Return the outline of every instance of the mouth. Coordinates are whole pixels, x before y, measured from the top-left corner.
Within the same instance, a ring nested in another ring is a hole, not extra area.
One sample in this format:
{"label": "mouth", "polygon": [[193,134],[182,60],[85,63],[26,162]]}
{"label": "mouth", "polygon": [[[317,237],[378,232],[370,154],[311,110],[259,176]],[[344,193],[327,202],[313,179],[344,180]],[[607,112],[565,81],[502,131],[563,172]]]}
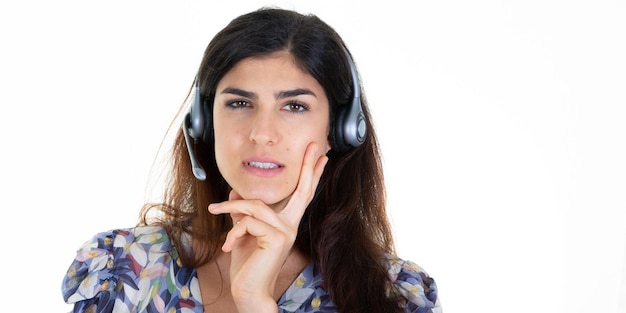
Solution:
{"label": "mouth", "polygon": [[281,166],[275,163],[267,162],[259,162],[254,161],[250,162],[246,162],[246,166],[247,165],[251,167],[262,169],[273,169],[281,167]]}

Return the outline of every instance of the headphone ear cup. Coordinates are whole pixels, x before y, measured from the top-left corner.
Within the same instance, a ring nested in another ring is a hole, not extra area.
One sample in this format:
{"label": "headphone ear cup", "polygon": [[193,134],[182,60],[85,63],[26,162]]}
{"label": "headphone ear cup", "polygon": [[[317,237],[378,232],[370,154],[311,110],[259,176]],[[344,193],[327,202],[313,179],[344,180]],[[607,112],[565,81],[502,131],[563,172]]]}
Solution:
{"label": "headphone ear cup", "polygon": [[345,143],[345,139],[344,128],[346,113],[346,108],[342,108],[338,111],[333,127],[331,131],[331,142],[332,148],[338,152],[347,151],[348,147]]}
{"label": "headphone ear cup", "polygon": [[332,140],[333,148],[339,151],[344,151],[353,147],[357,147],[361,145],[365,142],[367,130],[367,124],[365,120],[365,116],[361,105],[360,88],[360,84],[354,63],[349,53],[346,49],[345,52],[352,78],[352,101],[339,108],[333,131],[333,136]]}
{"label": "headphone ear cup", "polygon": [[204,120],[204,126],[202,139],[204,143],[208,143],[213,141],[214,139],[214,132],[213,125],[212,110],[211,106],[207,105],[206,105],[205,101],[202,101],[202,103],[201,108]]}

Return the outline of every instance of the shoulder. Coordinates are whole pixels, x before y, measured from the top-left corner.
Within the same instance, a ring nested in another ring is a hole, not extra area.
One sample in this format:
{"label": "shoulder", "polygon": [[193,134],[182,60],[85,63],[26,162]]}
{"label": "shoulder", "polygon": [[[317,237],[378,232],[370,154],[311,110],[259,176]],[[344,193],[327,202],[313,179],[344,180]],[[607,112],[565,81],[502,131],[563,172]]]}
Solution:
{"label": "shoulder", "polygon": [[433,278],[421,267],[415,263],[408,260],[405,260],[393,255],[387,255],[386,259],[388,270],[393,286],[390,291],[391,296],[395,296],[400,298],[401,306],[405,308],[405,312],[415,312],[440,313],[442,311],[439,299],[437,286]]}
{"label": "shoulder", "polygon": [[[178,263],[178,253],[173,247],[167,232],[164,228],[156,226],[142,226],[133,228],[117,229],[98,233],[80,247],[75,257],[63,279],[62,290],[64,300],[68,303],[74,303],[76,311],[81,311],[95,305],[101,310],[108,311],[121,302],[131,307],[147,305],[153,301],[145,301],[151,297],[159,296],[161,291],[171,292],[167,288],[179,284],[189,285],[189,281],[193,275],[192,270],[182,268]],[[170,272],[190,272],[183,275],[185,282],[178,282],[176,274]],[[171,298],[172,294],[167,294],[166,298]],[[142,292],[151,289],[150,293]]]}

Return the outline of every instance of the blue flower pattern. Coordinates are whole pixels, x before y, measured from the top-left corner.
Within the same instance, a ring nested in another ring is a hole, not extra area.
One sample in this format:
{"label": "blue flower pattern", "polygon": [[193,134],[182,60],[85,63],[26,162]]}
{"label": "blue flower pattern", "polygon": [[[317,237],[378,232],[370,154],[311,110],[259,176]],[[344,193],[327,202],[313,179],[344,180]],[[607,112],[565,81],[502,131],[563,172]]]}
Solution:
{"label": "blue flower pattern", "polygon": [[[177,250],[173,246],[166,231],[160,226],[143,226],[132,228],[120,229],[99,233],[81,247],[63,279],[62,286],[63,299],[68,303],[73,304],[73,312],[148,312],[183,313],[204,312],[198,279],[195,269],[182,266]],[[389,295],[402,296],[399,304],[405,312],[434,313],[442,312],[438,297],[436,284],[423,269],[414,263],[389,255],[387,259],[389,274],[395,284],[394,288],[390,288]],[[331,300],[319,269],[316,263],[310,262],[277,302],[280,313],[337,312],[336,306]],[[183,247],[182,253],[190,253],[189,247]]]}

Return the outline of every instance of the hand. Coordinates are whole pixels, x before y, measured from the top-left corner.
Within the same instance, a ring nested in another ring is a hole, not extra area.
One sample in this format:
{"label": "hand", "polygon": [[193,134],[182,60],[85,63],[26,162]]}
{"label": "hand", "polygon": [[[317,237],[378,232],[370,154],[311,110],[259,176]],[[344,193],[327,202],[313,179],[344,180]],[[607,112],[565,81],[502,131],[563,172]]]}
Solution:
{"label": "hand", "polygon": [[301,219],[308,205],[312,199],[328,159],[325,155],[317,157],[317,145],[313,143],[307,146],[297,186],[285,207],[281,212],[275,212],[260,200],[245,200],[233,190],[229,196],[229,200],[218,204],[209,205],[209,209],[212,214],[222,214],[229,213],[233,221],[233,227],[229,233],[222,248],[223,252],[231,252],[230,276],[232,296],[240,312],[259,312],[259,308],[264,306],[273,307],[273,312],[276,312],[276,303],[273,295],[275,284],[281,269],[293,246]]}

